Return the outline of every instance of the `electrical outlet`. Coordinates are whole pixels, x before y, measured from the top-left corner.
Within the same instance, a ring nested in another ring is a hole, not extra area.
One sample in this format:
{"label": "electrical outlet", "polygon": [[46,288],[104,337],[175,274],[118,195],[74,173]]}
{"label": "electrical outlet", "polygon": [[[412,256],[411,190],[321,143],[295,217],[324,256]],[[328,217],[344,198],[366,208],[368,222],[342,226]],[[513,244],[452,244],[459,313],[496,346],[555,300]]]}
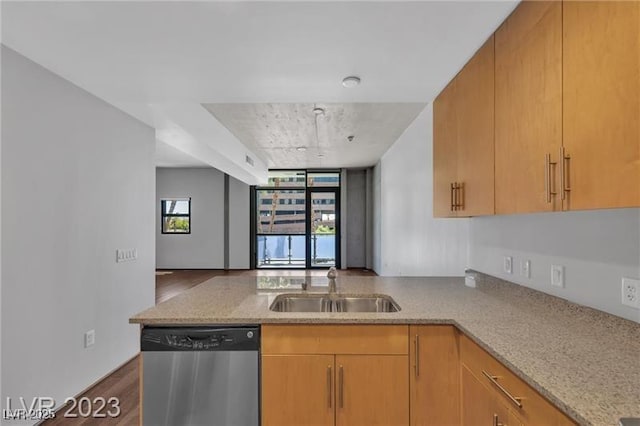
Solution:
{"label": "electrical outlet", "polygon": [[551,285],[557,287],[563,288],[565,284],[564,266],[560,265],[551,265]]}
{"label": "electrical outlet", "polygon": [[526,278],[530,278],[531,277],[531,273],[530,268],[531,268],[531,264],[530,260],[522,260],[521,263],[521,275]]}
{"label": "electrical outlet", "polygon": [[94,345],[95,343],[95,330],[93,329],[84,333],[84,347],[87,348]]}
{"label": "electrical outlet", "polygon": [[623,305],[640,309],[640,280],[622,277],[622,303]]}
{"label": "electrical outlet", "polygon": [[510,274],[512,274],[513,270],[513,260],[511,256],[505,256],[504,259],[503,268],[505,273]]}

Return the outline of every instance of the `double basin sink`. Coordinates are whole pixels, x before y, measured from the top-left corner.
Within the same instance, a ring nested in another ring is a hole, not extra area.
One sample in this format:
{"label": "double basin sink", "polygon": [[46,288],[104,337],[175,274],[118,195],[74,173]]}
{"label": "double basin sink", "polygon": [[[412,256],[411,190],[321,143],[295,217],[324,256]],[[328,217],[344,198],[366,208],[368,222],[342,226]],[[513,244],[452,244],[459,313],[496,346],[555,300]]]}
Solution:
{"label": "double basin sink", "polygon": [[282,294],[276,297],[270,307],[270,311],[283,312],[358,312],[362,313],[369,312],[375,313],[386,312],[397,312],[401,310],[396,302],[390,297],[386,295],[358,295],[330,294]]}

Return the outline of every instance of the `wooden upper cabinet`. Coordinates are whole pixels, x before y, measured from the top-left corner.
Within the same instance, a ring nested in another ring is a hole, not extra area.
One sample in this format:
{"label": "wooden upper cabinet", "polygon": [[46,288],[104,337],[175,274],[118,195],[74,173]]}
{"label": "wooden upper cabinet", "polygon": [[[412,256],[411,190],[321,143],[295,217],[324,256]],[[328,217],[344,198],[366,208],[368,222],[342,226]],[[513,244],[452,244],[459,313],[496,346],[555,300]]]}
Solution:
{"label": "wooden upper cabinet", "polygon": [[551,211],[561,208],[558,196],[548,196],[548,192],[558,192],[555,184],[556,166],[546,164],[546,156],[550,155],[550,162],[557,163],[562,141],[562,2],[523,1],[495,33],[495,205],[497,214]]}
{"label": "wooden upper cabinet", "polygon": [[457,140],[457,181],[461,186],[459,197],[461,204],[458,211],[458,216],[494,215],[494,74],[494,36],[491,36],[459,73],[456,80]]}
{"label": "wooden upper cabinet", "polygon": [[452,396],[460,394],[460,377],[459,364],[458,333],[455,327],[446,325],[419,325],[410,327],[409,333],[411,338],[410,364],[411,368],[410,387],[411,426],[429,426],[460,425],[460,399]]}
{"label": "wooden upper cabinet", "polygon": [[[486,215],[494,213],[494,37],[492,36],[471,59],[434,101],[434,217],[448,217]],[[457,185],[457,189],[452,189],[452,185]]]}
{"label": "wooden upper cabinet", "polygon": [[433,181],[434,200],[433,213],[434,217],[454,217],[458,214],[453,208],[453,191],[451,187],[457,178],[457,124],[455,102],[455,91],[456,81],[454,78],[436,99],[433,106],[434,122],[433,149]]}
{"label": "wooden upper cabinet", "polygon": [[566,196],[565,210],[640,206],[640,3],[636,1],[563,1],[563,115],[564,119],[563,142],[567,156],[571,157],[566,163],[566,186],[572,190]]}

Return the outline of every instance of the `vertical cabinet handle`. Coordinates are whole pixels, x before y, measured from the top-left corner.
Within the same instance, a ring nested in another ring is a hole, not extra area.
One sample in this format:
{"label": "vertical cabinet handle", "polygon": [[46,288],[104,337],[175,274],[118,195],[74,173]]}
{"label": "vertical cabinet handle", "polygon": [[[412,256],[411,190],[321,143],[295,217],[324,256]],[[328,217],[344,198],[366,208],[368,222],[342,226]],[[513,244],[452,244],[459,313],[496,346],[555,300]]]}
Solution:
{"label": "vertical cabinet handle", "polygon": [[454,199],[454,195],[455,187],[454,183],[451,183],[450,186],[450,210],[453,211],[455,210]]}
{"label": "vertical cabinet handle", "polygon": [[461,191],[463,187],[463,184],[456,182],[450,183],[450,187],[451,211],[463,210],[463,201],[464,195]]}
{"label": "vertical cabinet handle", "polygon": [[566,175],[566,170],[568,169],[567,164],[571,157],[565,153],[565,149],[563,145],[560,148],[560,179],[561,197],[562,201],[566,199],[566,193],[571,191],[570,187],[567,183],[568,179]]}
{"label": "vertical cabinet handle", "polygon": [[493,426],[504,426],[504,424],[499,422],[499,418],[497,414],[494,413],[493,418]]}
{"label": "vertical cabinet handle", "polygon": [[459,187],[457,182],[454,182],[454,210],[456,210],[456,212],[459,208],[458,197],[458,191]]}
{"label": "vertical cabinet handle", "polygon": [[344,376],[343,367],[341,364],[339,367],[339,404],[340,408],[344,408]]}
{"label": "vertical cabinet handle", "polygon": [[328,365],[327,370],[327,392],[328,408],[332,408],[332,367]]}
{"label": "vertical cabinet handle", "polygon": [[552,185],[551,166],[556,164],[556,162],[551,162],[551,154],[545,154],[545,174],[544,176],[546,200],[547,204],[552,202],[552,197],[558,193],[552,190]]}
{"label": "vertical cabinet handle", "polygon": [[414,343],[415,345],[415,354],[414,352],[415,358],[415,362],[414,366],[415,370],[415,377],[419,377],[419,335],[416,334]]}

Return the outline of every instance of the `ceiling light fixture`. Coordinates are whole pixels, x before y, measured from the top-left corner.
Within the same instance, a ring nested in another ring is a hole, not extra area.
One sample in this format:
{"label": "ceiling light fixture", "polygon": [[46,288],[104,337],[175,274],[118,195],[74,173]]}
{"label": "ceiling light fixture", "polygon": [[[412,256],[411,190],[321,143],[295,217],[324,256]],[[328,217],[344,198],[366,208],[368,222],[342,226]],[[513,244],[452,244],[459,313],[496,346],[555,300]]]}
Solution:
{"label": "ceiling light fixture", "polygon": [[361,83],[361,79],[359,77],[355,76],[347,76],[349,77],[345,77],[342,81],[342,85],[347,88],[352,88],[357,86]]}
{"label": "ceiling light fixture", "polygon": [[295,149],[300,152],[304,152],[308,149],[307,148],[303,146],[300,146]]}
{"label": "ceiling light fixture", "polygon": [[322,107],[318,107],[315,103],[312,111],[314,114],[314,126],[316,141],[316,145],[318,153],[317,156],[320,158],[325,157],[321,152],[319,133],[319,126],[318,122],[320,117],[324,117],[325,111]]}

